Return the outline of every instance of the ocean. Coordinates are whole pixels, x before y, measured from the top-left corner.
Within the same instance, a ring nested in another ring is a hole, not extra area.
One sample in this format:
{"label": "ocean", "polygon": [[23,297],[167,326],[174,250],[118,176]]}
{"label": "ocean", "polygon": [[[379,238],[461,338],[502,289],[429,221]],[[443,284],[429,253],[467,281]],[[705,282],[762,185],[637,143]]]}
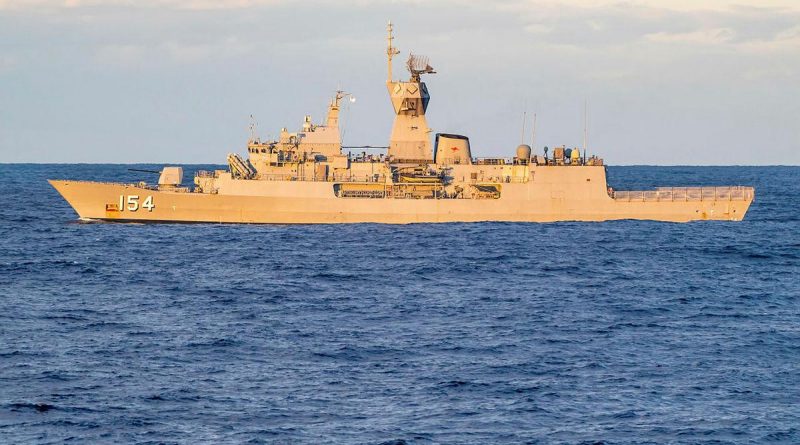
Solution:
{"label": "ocean", "polygon": [[[135,182],[150,177],[127,168],[160,168],[144,165],[0,165],[0,442],[6,444],[50,443],[459,444],[800,444],[800,167],[609,167],[609,183],[619,190],[671,185],[753,185],[757,196],[743,222],[500,223],[389,225],[154,225],[83,223],[46,181],[47,177]],[[187,177],[210,166],[187,166]]]}

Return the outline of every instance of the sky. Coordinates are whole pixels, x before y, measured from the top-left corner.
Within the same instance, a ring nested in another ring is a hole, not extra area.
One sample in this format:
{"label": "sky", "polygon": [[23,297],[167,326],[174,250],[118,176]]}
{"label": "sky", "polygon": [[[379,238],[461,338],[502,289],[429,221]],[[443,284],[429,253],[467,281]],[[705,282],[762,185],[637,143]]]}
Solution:
{"label": "sky", "polygon": [[[305,113],[322,122],[327,104],[338,87],[351,93],[358,99],[342,109],[344,145],[387,145],[393,116],[386,88],[386,22],[393,21],[400,62],[411,52],[428,56],[437,73],[424,77],[431,94],[427,121],[434,131],[469,135],[474,157],[511,156],[519,142],[531,143],[533,114],[537,121],[533,152],[540,153],[543,146],[583,146],[585,105],[588,112],[588,151],[615,165],[800,165],[800,0],[500,0],[496,1],[372,0],[189,0],[61,1],[39,0],[0,0],[0,162],[168,163],[173,164],[224,163],[227,152],[245,153],[252,114],[261,138],[276,137],[282,127],[299,130]],[[395,63],[395,78],[407,76],[402,63]]]}

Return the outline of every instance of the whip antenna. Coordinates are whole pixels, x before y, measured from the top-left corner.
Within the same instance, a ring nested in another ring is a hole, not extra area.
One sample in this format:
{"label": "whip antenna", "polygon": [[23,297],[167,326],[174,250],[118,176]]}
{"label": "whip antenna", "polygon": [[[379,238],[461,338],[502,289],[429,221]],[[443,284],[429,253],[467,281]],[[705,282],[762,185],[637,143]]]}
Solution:
{"label": "whip antenna", "polygon": [[588,102],[585,98],[584,107],[584,126],[583,149],[585,155],[585,153],[587,148],[588,130]]}
{"label": "whip antenna", "polygon": [[524,144],[524,139],[526,122],[527,118],[527,111],[524,111],[523,114],[522,124],[522,128],[521,135],[520,144]]}

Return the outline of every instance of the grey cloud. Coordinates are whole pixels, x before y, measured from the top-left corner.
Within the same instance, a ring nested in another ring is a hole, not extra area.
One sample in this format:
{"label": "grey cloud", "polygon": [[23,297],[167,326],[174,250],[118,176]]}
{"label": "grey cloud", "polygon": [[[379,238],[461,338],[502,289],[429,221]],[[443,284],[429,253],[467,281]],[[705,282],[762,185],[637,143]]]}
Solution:
{"label": "grey cloud", "polygon": [[774,40],[783,32],[797,25],[800,21],[800,15],[797,11],[769,8],[740,7],[723,11],[677,11],[630,4],[602,8],[552,7],[542,9],[531,6],[519,8],[519,12],[529,18],[528,30],[538,35],[542,41],[572,44],[587,47],[618,45],[628,45],[653,35],[674,36],[717,30],[727,33],[722,40],[708,43],[722,43],[738,44],[756,41]]}

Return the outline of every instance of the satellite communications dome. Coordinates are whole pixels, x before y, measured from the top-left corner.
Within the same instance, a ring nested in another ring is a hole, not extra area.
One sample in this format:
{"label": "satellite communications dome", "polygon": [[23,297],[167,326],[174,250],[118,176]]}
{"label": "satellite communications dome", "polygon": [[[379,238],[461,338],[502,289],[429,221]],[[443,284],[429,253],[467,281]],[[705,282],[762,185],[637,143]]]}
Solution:
{"label": "satellite communications dome", "polygon": [[522,144],[517,147],[516,152],[516,157],[519,159],[530,159],[531,155],[531,147],[526,144]]}

